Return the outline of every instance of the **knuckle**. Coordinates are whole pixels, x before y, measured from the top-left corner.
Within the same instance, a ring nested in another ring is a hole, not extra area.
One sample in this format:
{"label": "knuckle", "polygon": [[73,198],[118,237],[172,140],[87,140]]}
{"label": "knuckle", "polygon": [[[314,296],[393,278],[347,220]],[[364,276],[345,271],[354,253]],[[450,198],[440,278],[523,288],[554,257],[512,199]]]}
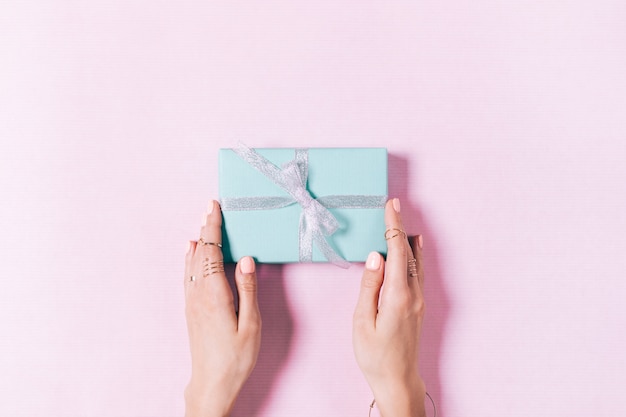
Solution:
{"label": "knuckle", "polygon": [[239,281],[239,291],[243,292],[252,293],[256,292],[257,290],[257,284],[256,280],[252,277],[242,277]]}
{"label": "knuckle", "polygon": [[357,311],[353,316],[353,332],[355,335],[359,335],[363,334],[369,330],[371,321],[368,317],[363,314]]}
{"label": "knuckle", "polygon": [[205,252],[210,259],[213,260],[221,260],[222,258],[222,253],[220,248],[213,245],[205,245],[204,248]]}
{"label": "knuckle", "polygon": [[363,326],[365,322],[365,317],[361,310],[357,308],[354,312],[353,315],[353,324],[355,328],[359,328]]}
{"label": "knuckle", "polygon": [[363,277],[362,282],[362,286],[365,288],[371,289],[375,289],[381,286],[382,281],[382,277],[381,277],[374,275],[367,274]]}
{"label": "knuckle", "polygon": [[424,315],[426,308],[426,306],[424,300],[421,298],[420,298],[416,300],[414,304],[414,310],[417,315],[421,317],[422,316]]}
{"label": "knuckle", "polygon": [[256,335],[260,333],[262,329],[263,325],[261,318],[259,314],[256,314],[253,319],[251,319],[249,324],[251,332]]}
{"label": "knuckle", "polygon": [[242,335],[245,339],[249,339],[258,337],[261,333],[262,329],[262,321],[260,315],[256,315],[245,322],[245,326],[242,326],[244,330],[242,330],[243,334]]}
{"label": "knuckle", "polygon": [[398,294],[395,298],[395,303],[398,308],[405,309],[410,309],[412,306],[412,299],[411,295],[404,291]]}
{"label": "knuckle", "polygon": [[396,253],[401,256],[407,256],[408,252],[406,242],[405,240],[399,240],[394,244],[393,248]]}

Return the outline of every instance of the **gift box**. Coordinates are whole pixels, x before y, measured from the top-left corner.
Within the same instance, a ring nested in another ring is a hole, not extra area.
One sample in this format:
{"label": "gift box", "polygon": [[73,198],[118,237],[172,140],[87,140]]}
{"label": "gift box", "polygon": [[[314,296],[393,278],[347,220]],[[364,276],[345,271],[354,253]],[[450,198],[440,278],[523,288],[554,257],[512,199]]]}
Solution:
{"label": "gift box", "polygon": [[277,148],[250,149],[242,145],[233,149],[221,149],[219,155],[219,187],[223,218],[223,252],[226,263],[236,261],[243,256],[251,256],[260,263],[329,262],[345,267],[351,262],[364,262],[370,251],[386,252],[384,206],[387,196],[387,150],[383,148],[311,148],[307,149]]}

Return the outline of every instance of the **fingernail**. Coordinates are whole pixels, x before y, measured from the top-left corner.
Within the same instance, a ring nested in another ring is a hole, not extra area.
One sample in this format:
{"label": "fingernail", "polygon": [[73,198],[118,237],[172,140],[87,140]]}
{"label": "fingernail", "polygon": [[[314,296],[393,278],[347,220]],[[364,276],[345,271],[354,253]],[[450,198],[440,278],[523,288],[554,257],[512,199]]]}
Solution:
{"label": "fingernail", "polygon": [[209,214],[205,213],[202,217],[202,226],[206,226],[207,225],[207,221],[208,221]]}
{"label": "fingernail", "polygon": [[422,249],[423,247],[423,239],[422,235],[418,235],[418,238],[417,239],[419,248]]}
{"label": "fingernail", "polygon": [[215,205],[215,201],[213,200],[211,200],[208,205],[207,211],[207,215],[209,215],[211,214],[213,210]]}
{"label": "fingernail", "polygon": [[392,202],[394,209],[397,213],[400,213],[401,209],[400,201],[398,198],[394,198]]}
{"label": "fingernail", "polygon": [[187,246],[186,253],[188,253],[191,249],[191,245],[192,245],[191,241],[189,241],[187,242]]}
{"label": "fingernail", "polygon": [[380,254],[376,252],[371,252],[368,256],[366,263],[366,268],[369,270],[375,271],[379,269],[380,267],[381,260],[380,258]]}
{"label": "fingernail", "polygon": [[255,263],[252,257],[247,256],[243,258],[242,257],[240,264],[240,268],[242,273],[246,274],[250,274],[255,272]]}

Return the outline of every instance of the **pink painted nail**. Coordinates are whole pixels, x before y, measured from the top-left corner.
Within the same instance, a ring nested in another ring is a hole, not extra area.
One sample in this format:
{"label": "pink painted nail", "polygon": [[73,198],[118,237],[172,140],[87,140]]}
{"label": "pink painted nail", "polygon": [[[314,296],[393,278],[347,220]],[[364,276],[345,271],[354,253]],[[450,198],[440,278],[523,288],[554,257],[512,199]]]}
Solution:
{"label": "pink painted nail", "polygon": [[366,263],[366,268],[369,270],[375,271],[379,269],[381,263],[380,254],[376,252],[371,252],[368,256]]}
{"label": "pink painted nail", "polygon": [[255,264],[253,258],[247,256],[241,259],[240,268],[242,273],[246,274],[250,274],[255,272]]}
{"label": "pink painted nail", "polygon": [[213,212],[215,204],[215,201],[213,200],[211,200],[208,205],[207,211],[207,215],[209,215]]}
{"label": "pink painted nail", "polygon": [[398,198],[394,198],[392,202],[394,209],[397,213],[400,213],[401,209],[400,201]]}
{"label": "pink painted nail", "polygon": [[422,235],[418,235],[417,241],[418,239],[418,245],[421,250],[423,247],[423,239]]}

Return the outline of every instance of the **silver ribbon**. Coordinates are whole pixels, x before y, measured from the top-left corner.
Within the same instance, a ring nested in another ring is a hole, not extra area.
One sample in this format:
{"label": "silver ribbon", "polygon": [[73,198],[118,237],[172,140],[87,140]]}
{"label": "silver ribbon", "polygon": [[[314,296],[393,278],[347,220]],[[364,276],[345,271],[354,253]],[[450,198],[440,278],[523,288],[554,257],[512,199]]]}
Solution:
{"label": "silver ribbon", "polygon": [[384,195],[333,195],[315,198],[306,189],[308,173],[308,149],[296,149],[294,159],[280,168],[254,150],[241,144],[232,150],[245,161],[287,192],[292,197],[229,197],[221,199],[221,210],[263,210],[283,208],[296,203],[300,205],[302,209],[299,228],[299,262],[312,262],[313,241],[326,259],[334,264],[343,268],[348,268],[350,263],[337,254],[326,240],[326,236],[330,236],[340,227],[337,220],[328,209],[333,208],[383,208],[388,197]]}

